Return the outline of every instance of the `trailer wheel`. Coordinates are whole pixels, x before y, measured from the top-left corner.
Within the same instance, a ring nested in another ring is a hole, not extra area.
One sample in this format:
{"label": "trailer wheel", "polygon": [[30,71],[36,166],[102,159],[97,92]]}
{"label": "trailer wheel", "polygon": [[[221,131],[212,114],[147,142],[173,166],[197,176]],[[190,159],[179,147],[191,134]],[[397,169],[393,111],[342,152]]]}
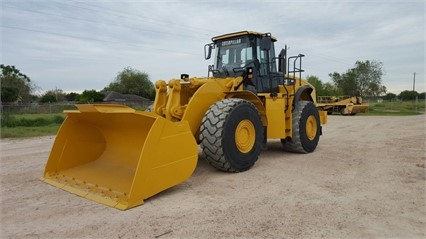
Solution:
{"label": "trailer wheel", "polygon": [[258,112],[255,106],[248,101],[236,98],[234,99],[225,99],[218,102],[211,106],[204,116],[200,129],[200,138],[203,154],[208,163],[219,170],[231,172],[240,172],[245,171],[252,167],[257,160],[262,148],[264,129]]}
{"label": "trailer wheel", "polygon": [[285,139],[281,139],[284,149],[287,151],[299,153],[308,153],[312,152],[316,149],[319,139],[321,133],[321,129],[319,115],[318,111],[315,106],[313,102],[307,101],[300,101],[294,110],[293,114],[292,123],[292,129],[293,137],[289,140]]}

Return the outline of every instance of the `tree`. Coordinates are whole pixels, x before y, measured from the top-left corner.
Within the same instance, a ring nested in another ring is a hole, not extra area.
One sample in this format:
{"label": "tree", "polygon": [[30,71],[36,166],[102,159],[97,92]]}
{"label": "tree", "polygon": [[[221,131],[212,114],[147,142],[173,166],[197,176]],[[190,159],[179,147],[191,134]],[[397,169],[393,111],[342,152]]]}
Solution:
{"label": "tree", "polygon": [[338,96],[343,94],[335,85],[329,82],[327,82],[323,84],[323,88],[324,94],[322,95],[327,96]]}
{"label": "tree", "polygon": [[362,61],[356,61],[354,68],[349,69],[344,73],[340,74],[336,72],[328,74],[335,84],[337,88],[341,89],[344,95],[359,96],[365,97],[366,96],[372,96],[376,97],[381,95],[386,92],[386,87],[382,83],[381,78],[383,74],[383,66],[382,62],[374,61],[376,60],[370,61],[368,60],[364,62]]}
{"label": "tree", "polygon": [[40,101],[42,103],[50,103],[57,102],[56,96],[55,96],[54,92],[50,91],[47,92],[41,96]]}
{"label": "tree", "polygon": [[3,87],[2,85],[1,90],[1,101],[4,102],[13,102],[17,100],[19,96],[19,90],[17,88],[7,87]]}
{"label": "tree", "polygon": [[382,62],[378,62],[374,60],[372,61],[367,60],[366,62],[357,61],[354,69],[356,77],[357,84],[360,96],[378,96],[386,92],[386,87],[382,85],[381,78],[383,74],[382,67],[383,66]]}
{"label": "tree", "polygon": [[323,93],[323,84],[321,80],[316,76],[307,76],[306,80],[311,84],[313,85],[316,91],[316,95],[319,96],[325,95]]}
{"label": "tree", "polygon": [[315,87],[316,95],[319,96],[334,96],[339,95],[341,94],[337,88],[333,84],[328,82],[324,83],[316,76],[308,76],[307,79],[307,81]]}
{"label": "tree", "polygon": [[42,103],[56,102],[60,102],[64,100],[65,96],[65,94],[62,89],[53,89],[55,90],[50,90],[46,92],[46,93],[41,96],[40,101]]}
{"label": "tree", "polygon": [[82,94],[77,97],[76,96],[76,101],[87,103],[90,103],[103,101],[103,100],[105,96],[104,94],[95,90],[86,90],[82,92]]}
{"label": "tree", "polygon": [[426,92],[423,92],[419,94],[418,99],[425,99]]}
{"label": "tree", "polygon": [[415,100],[418,95],[418,92],[416,91],[407,90],[403,91],[399,94],[398,98],[404,101],[409,100]]}
{"label": "tree", "polygon": [[105,92],[109,91],[113,91],[124,94],[132,94],[137,95],[153,100],[155,96],[155,89],[153,83],[149,79],[149,77],[147,73],[134,69],[130,67],[126,67],[124,70],[118,73],[114,81],[110,83],[107,87],[105,87],[103,91]]}
{"label": "tree", "polygon": [[359,96],[360,95],[358,89],[357,91],[357,86],[355,76],[353,71],[349,70],[347,72],[340,75],[339,73],[335,72],[329,75],[332,79],[336,88],[337,88],[341,91],[343,95],[355,96]]}
{"label": "tree", "polygon": [[78,93],[72,92],[71,93],[65,94],[65,100],[68,101],[75,101],[76,99],[79,95]]}
{"label": "tree", "polygon": [[382,97],[384,101],[385,100],[390,101],[397,99],[397,95],[392,93],[387,93],[386,95]]}
{"label": "tree", "polygon": [[21,71],[14,66],[6,65],[0,64],[1,73],[0,71],[1,85],[1,94],[2,94],[1,98],[2,102],[14,102],[18,100],[21,100],[25,102],[31,100],[31,93],[35,87],[28,76],[20,72]]}

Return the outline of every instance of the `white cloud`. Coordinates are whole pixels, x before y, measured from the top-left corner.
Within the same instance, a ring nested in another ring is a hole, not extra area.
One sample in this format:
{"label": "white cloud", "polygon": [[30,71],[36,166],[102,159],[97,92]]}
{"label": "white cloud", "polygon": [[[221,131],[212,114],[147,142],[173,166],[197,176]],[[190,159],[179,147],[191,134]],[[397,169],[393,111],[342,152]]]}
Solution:
{"label": "white cloud", "polygon": [[203,45],[210,42],[212,36],[243,30],[270,32],[278,38],[276,49],[289,45],[291,54],[305,53],[304,65],[307,74],[319,76],[323,81],[329,81],[328,73],[346,71],[358,60],[377,60],[383,62],[386,73],[382,81],[394,94],[406,89],[405,76],[417,71],[418,92],[426,91],[424,79],[424,48],[425,42],[424,1],[257,1],[126,1],[36,1],[19,1],[5,0],[3,4],[2,27],[3,63],[15,65],[45,90],[60,88],[67,90],[101,89],[110,83],[119,71],[128,66],[147,72],[152,80],[177,78],[182,72],[195,76],[206,76],[208,62],[203,59]]}

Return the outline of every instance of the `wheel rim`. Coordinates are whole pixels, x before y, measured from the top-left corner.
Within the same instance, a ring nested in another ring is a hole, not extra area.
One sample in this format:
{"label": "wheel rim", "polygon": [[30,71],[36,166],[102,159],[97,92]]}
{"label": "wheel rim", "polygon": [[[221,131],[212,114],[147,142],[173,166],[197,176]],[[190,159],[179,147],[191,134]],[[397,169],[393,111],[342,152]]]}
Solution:
{"label": "wheel rim", "polygon": [[253,148],[255,141],[256,136],[254,124],[251,121],[246,119],[247,120],[242,120],[237,126],[235,133],[235,139],[236,145],[239,151],[243,153],[248,153]]}
{"label": "wheel rim", "polygon": [[307,120],[306,123],[306,136],[307,136],[309,140],[314,140],[316,136],[317,132],[317,122],[314,116],[312,115],[310,115]]}

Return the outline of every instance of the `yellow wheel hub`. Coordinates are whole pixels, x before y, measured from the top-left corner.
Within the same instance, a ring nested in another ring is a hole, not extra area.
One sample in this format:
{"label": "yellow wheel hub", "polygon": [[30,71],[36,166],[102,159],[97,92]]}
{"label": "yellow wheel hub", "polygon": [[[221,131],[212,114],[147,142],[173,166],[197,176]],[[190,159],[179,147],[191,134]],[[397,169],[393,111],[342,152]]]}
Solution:
{"label": "yellow wheel hub", "polygon": [[248,153],[253,147],[255,143],[256,133],[255,128],[252,122],[251,121],[246,119],[247,120],[242,120],[237,126],[235,133],[235,139],[236,145],[239,151],[243,153]]}
{"label": "yellow wheel hub", "polygon": [[309,140],[314,140],[315,136],[316,138],[317,131],[317,127],[318,127],[316,119],[313,115],[310,115],[307,120],[306,123],[306,136],[307,136]]}

